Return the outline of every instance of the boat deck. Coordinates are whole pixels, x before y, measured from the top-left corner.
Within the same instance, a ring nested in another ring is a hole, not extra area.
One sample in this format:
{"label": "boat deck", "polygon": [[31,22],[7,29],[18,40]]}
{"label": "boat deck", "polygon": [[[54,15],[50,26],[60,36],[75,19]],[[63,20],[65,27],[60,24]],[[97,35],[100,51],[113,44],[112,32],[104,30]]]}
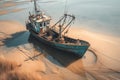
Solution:
{"label": "boat deck", "polygon": [[64,37],[64,41],[62,42],[58,41],[57,38],[53,38],[52,36],[48,36],[45,34],[38,34],[38,36],[46,40],[47,41],[56,42],[61,44],[70,45],[80,45],[78,46],[83,45],[88,45],[85,41],[77,39],[75,39],[68,37],[64,36],[63,39]]}

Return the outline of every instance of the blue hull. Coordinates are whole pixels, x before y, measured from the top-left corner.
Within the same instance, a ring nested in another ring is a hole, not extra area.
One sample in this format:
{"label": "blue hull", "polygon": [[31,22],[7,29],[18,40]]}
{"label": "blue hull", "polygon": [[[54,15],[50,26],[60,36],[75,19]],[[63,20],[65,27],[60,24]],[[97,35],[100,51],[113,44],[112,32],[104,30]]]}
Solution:
{"label": "blue hull", "polygon": [[88,42],[84,41],[81,40],[81,43],[83,44],[79,45],[74,45],[66,44],[62,44],[55,42],[49,41],[43,38],[38,36],[38,34],[33,31],[30,31],[31,35],[32,35],[39,40],[39,41],[52,47],[60,50],[70,52],[75,54],[81,57],[84,55],[90,45]]}
{"label": "blue hull", "polygon": [[[48,41],[48,40],[44,38],[39,36],[39,34],[34,31],[31,27],[33,27],[31,25],[27,24],[27,26],[26,24],[27,28],[31,34],[32,35],[36,38],[41,42],[45,44],[50,46],[51,47],[64,51],[71,52],[81,57],[83,56],[89,47],[91,45],[89,43],[83,40],[80,40],[81,45],[76,45],[78,44],[74,45],[76,44],[72,45],[74,44],[65,44],[67,43],[63,44],[65,43],[61,43],[50,41]],[[74,42],[72,43],[76,42],[76,39],[71,38],[64,36],[65,40],[70,42]],[[56,32],[55,34],[57,34]]]}

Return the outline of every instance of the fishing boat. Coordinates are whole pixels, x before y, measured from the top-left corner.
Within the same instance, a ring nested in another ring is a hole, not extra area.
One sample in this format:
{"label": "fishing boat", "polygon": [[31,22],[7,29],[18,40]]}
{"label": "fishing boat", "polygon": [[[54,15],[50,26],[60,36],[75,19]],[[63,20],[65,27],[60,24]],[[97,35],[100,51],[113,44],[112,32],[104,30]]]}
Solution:
{"label": "fishing boat", "polygon": [[50,23],[51,19],[52,20],[50,16],[46,15],[42,10],[38,9],[36,2],[36,0],[34,0],[34,13],[29,12],[29,18],[27,22],[26,23],[26,28],[29,30],[30,34],[31,35],[32,35],[37,39],[38,39],[40,43],[42,43],[46,44],[50,47],[64,51],[66,51],[77,55],[81,57],[83,57],[83,56],[89,47],[90,46],[89,42],[83,40],[71,38],[71,37],[66,36],[67,31],[68,32],[71,25],[75,20],[75,16],[73,15],[68,14],[64,14],[55,24],[51,26]]}

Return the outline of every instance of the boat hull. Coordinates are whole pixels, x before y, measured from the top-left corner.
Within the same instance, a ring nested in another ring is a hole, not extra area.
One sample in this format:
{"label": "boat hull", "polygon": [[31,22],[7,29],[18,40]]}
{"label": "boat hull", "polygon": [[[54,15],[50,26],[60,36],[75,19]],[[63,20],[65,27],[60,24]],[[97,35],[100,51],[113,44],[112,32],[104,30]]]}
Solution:
{"label": "boat hull", "polygon": [[56,49],[62,50],[63,51],[72,53],[78,55],[80,57],[82,57],[85,53],[87,50],[89,46],[88,45],[84,46],[80,46],[68,45],[55,43],[47,41],[40,37],[35,33],[33,32],[29,32],[32,34],[29,34],[33,36],[42,43],[46,44],[47,45]]}
{"label": "boat hull", "polygon": [[[88,42],[81,40],[82,44],[85,44],[83,45],[76,45],[64,44],[56,43],[58,42],[49,41],[39,36],[39,34],[34,31],[30,28],[29,27],[31,26],[27,26],[28,31],[29,29],[30,35],[32,35],[33,36],[42,43],[46,44],[47,45],[56,49],[57,49],[67,52],[73,53],[79,56],[79,57],[83,57],[83,56],[89,47],[90,45]],[[67,39],[72,39],[73,41],[76,39],[70,38]],[[68,38],[66,37],[65,37],[66,39]]]}

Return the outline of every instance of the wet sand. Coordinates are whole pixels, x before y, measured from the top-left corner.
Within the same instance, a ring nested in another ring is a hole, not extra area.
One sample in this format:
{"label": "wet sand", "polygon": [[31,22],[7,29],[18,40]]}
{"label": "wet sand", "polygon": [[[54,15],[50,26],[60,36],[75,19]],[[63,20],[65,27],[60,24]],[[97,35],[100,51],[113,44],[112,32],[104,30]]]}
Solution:
{"label": "wet sand", "polygon": [[[12,74],[21,74],[18,72],[24,72],[24,74],[29,76],[29,74],[35,76],[33,75],[37,75],[38,76],[40,80],[78,80],[82,79],[83,80],[109,80],[118,80],[120,79],[119,74],[120,76],[119,59],[119,45],[120,44],[116,43],[120,41],[120,39],[115,37],[102,35],[84,30],[75,29],[72,29],[72,35],[70,32],[68,36],[73,37],[86,40],[90,42],[91,46],[83,58],[79,58],[78,56],[71,54],[66,53],[61,51],[56,50],[45,45],[36,40],[34,37],[29,37],[29,32],[25,30],[25,27],[21,24],[17,22],[11,21],[0,21],[0,25],[2,25],[0,28],[0,32],[1,32],[0,36],[0,40],[2,44],[0,47],[0,56],[6,60],[13,62],[19,66],[14,70],[11,71],[14,72],[14,71],[17,72]],[[3,72],[6,76],[10,73],[7,72]],[[0,76],[0,78],[5,78],[2,76]],[[9,30],[8,28],[9,25]]]}

